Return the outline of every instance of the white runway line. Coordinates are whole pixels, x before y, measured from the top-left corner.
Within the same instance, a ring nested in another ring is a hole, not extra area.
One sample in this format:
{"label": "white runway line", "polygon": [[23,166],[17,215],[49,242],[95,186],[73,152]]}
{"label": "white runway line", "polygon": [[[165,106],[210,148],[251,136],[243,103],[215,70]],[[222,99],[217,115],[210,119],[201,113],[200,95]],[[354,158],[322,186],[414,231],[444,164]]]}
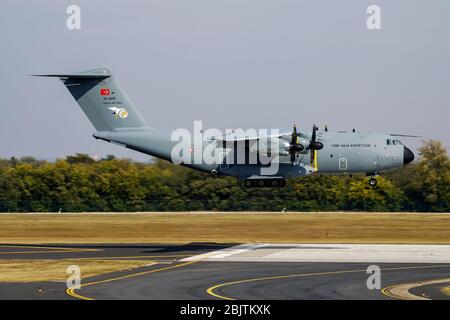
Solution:
{"label": "white runway line", "polygon": [[268,246],[268,244],[244,244],[210,252],[186,258],[180,261],[198,261],[203,260],[207,261],[218,260],[222,260],[229,257],[245,253],[261,247]]}
{"label": "white runway line", "polygon": [[383,263],[450,263],[450,245],[418,245],[360,244],[244,244],[203,254],[186,258],[181,261],[208,261],[271,262],[352,262],[371,263],[376,262]]}

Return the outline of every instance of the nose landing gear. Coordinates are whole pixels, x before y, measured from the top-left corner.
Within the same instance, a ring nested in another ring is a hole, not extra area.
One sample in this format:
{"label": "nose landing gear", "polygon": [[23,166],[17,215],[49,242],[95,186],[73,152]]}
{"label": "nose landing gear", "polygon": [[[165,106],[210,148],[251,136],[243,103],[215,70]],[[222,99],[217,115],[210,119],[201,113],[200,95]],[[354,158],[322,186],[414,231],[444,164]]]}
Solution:
{"label": "nose landing gear", "polygon": [[368,173],[367,176],[371,176],[370,177],[368,182],[371,187],[375,187],[377,185],[377,181],[376,176],[380,175],[379,174],[378,172],[373,172],[375,173]]}
{"label": "nose landing gear", "polygon": [[377,179],[372,177],[372,178],[369,179],[369,184],[371,187],[375,187],[377,184]]}

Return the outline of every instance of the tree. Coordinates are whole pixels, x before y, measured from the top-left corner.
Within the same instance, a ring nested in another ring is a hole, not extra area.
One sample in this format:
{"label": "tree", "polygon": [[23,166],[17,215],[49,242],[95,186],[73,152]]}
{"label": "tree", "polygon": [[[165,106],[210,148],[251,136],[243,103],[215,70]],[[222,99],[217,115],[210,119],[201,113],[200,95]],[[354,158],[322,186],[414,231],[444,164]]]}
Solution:
{"label": "tree", "polygon": [[217,177],[159,160],[152,163],[141,163],[126,159],[118,159],[110,155],[98,162],[85,154],[68,155],[66,160],[59,160],[53,163],[42,161],[38,161],[31,157],[24,157],[20,159],[0,160],[0,212],[17,211],[58,211],[60,207],[65,211],[165,211],[210,210],[237,211],[241,210],[262,211],[280,211],[284,209],[291,211],[323,211],[328,210],[383,211],[450,211],[450,163],[446,148],[438,140],[425,141],[419,152],[419,160],[399,169],[382,174],[375,189],[369,186],[365,177],[356,175],[352,178],[345,176],[311,176],[299,179],[289,179],[285,188],[245,188],[241,182],[231,177]]}
{"label": "tree", "polygon": [[422,195],[426,210],[431,211],[450,211],[450,162],[447,150],[439,140],[429,140],[424,142],[423,144],[419,149],[419,153],[421,157],[418,168],[419,177],[418,186]]}
{"label": "tree", "polygon": [[399,188],[390,181],[382,177],[379,177],[377,186],[373,187],[369,186],[365,178],[357,178],[351,179],[348,184],[347,190],[345,194],[346,201],[345,208],[349,210],[368,211],[398,211],[402,209],[405,198],[404,194],[400,188]]}
{"label": "tree", "polygon": [[95,160],[88,155],[83,153],[76,153],[75,155],[66,157],[67,162],[71,164],[82,163],[91,164],[95,162]]}
{"label": "tree", "polygon": [[102,158],[101,161],[107,161],[114,160],[117,158],[113,155],[109,154],[107,155],[105,156],[107,157]]}

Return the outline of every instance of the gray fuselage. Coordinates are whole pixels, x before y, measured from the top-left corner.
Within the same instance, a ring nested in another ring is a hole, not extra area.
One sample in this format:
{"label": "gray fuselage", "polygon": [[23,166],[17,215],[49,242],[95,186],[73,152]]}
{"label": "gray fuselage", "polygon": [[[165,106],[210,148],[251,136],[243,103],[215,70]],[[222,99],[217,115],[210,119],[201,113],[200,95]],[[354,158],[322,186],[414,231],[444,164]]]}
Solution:
{"label": "gray fuselage", "polygon": [[[411,151],[407,148],[395,137],[388,134],[366,133],[355,131],[345,132],[317,131],[318,139],[323,145],[323,149],[316,151],[316,160],[311,163],[310,149],[297,154],[295,161],[291,166],[289,156],[280,155],[278,171],[271,175],[286,178],[300,177],[312,174],[341,174],[364,173],[375,175],[382,171],[398,168],[412,161],[414,157]],[[94,137],[124,146],[165,160],[172,161],[171,156],[172,151],[177,142],[171,140],[171,132],[167,132],[144,128],[140,130],[115,130],[95,133]],[[225,151],[221,163],[208,164],[204,163],[182,163],[182,165],[205,172],[236,177],[240,179],[261,176],[261,163],[252,164],[248,163],[229,163]],[[221,144],[216,141],[203,141],[203,149],[213,143],[217,149],[221,149]],[[301,134],[307,139],[309,133],[306,131]]]}

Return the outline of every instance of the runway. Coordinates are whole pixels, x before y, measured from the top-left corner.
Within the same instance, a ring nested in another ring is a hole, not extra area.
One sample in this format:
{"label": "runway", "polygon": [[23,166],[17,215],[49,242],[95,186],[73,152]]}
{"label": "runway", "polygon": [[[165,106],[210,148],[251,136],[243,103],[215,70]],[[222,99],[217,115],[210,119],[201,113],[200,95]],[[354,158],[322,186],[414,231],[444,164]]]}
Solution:
{"label": "runway", "polygon": [[[320,245],[312,244],[249,244],[241,245],[206,243],[193,243],[184,245],[157,244],[53,245],[38,246],[7,244],[0,245],[0,260],[25,259],[32,263],[36,258],[53,260],[73,258],[114,260],[151,259],[155,264],[134,269],[107,273],[83,279],[79,290],[68,290],[64,282],[0,283],[0,299],[194,299],[366,299],[405,299],[401,285],[414,283],[408,291],[412,298],[435,299],[450,299],[440,288],[450,286],[450,273],[449,246],[400,246],[349,247],[345,245],[325,244]],[[381,270],[381,289],[368,289],[368,265],[377,265]],[[366,256],[366,261],[358,261],[350,251],[361,257]],[[440,283],[424,283],[439,278]],[[407,260],[398,253],[406,251]],[[391,261],[397,255],[399,263]]]}

